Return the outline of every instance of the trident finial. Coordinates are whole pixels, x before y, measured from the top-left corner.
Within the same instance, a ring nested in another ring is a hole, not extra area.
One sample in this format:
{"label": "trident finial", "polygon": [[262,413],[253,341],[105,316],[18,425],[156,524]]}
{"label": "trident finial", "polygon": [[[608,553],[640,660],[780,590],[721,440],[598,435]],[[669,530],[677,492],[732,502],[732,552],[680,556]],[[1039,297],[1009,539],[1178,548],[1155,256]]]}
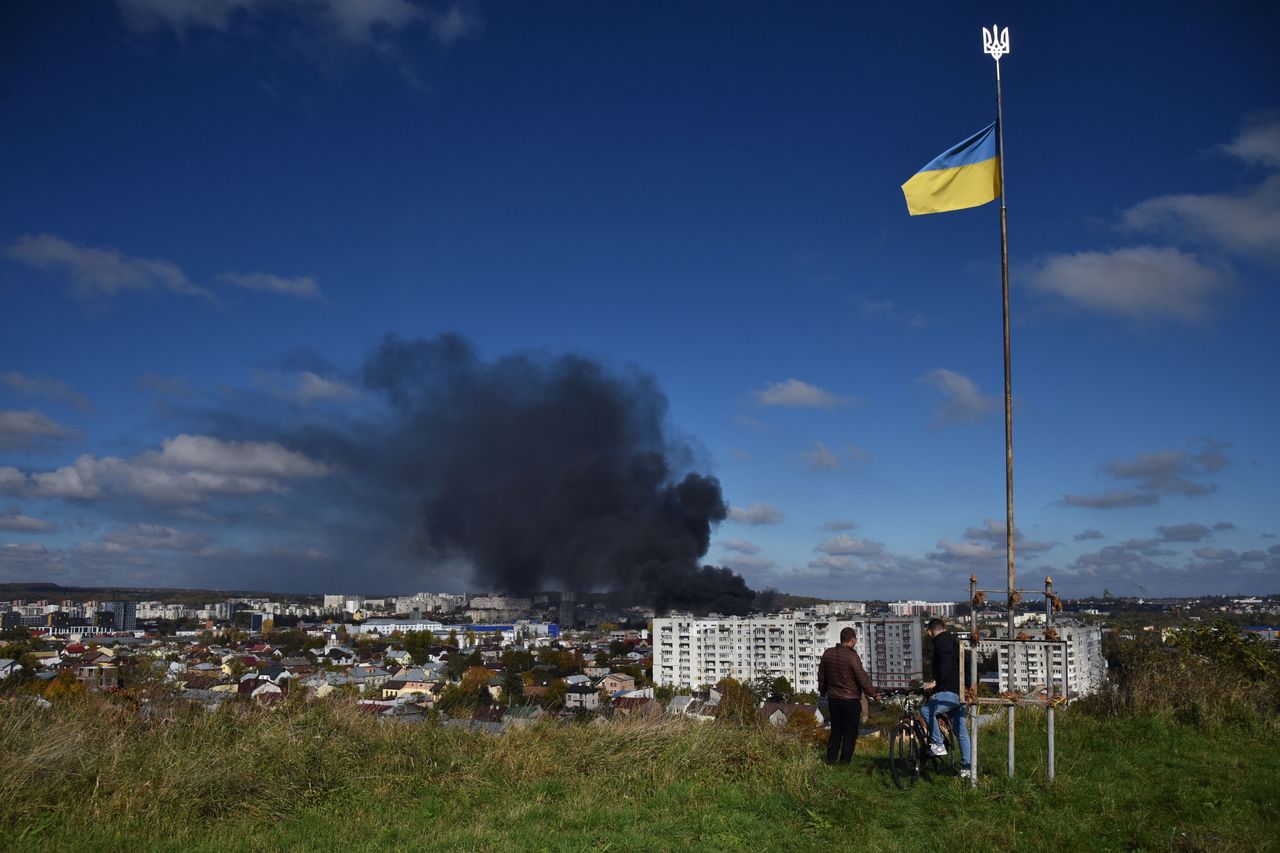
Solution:
{"label": "trident finial", "polygon": [[1001,57],[1010,52],[1008,28],[1004,28],[1002,32],[998,27],[994,25],[991,29],[983,28],[984,53],[991,55],[998,64]]}

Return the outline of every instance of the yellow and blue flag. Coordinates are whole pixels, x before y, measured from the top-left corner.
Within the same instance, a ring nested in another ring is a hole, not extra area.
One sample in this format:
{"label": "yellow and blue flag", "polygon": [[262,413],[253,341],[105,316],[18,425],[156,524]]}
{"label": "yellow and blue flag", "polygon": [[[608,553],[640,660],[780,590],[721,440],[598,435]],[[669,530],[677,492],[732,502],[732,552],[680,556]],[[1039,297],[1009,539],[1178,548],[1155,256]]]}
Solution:
{"label": "yellow and blue flag", "polygon": [[978,206],[994,200],[1001,195],[1001,181],[997,127],[994,122],[987,127],[943,153],[927,164],[902,186],[910,215],[915,215],[949,211]]}

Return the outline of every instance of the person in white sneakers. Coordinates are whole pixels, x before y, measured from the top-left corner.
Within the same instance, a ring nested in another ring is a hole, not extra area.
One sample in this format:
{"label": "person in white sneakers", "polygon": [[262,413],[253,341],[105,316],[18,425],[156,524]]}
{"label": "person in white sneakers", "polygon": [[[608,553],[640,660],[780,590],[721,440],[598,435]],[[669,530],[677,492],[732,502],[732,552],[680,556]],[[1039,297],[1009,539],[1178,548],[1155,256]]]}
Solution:
{"label": "person in white sneakers", "polygon": [[934,618],[926,625],[933,642],[932,673],[935,680],[924,685],[925,691],[933,691],[931,697],[921,710],[930,731],[930,752],[936,756],[945,756],[947,752],[937,720],[939,714],[946,714],[959,742],[961,754],[961,777],[971,776],[970,763],[971,759],[969,735],[966,725],[966,707],[962,703],[960,695],[959,646],[957,639],[948,631],[945,623],[940,619]]}

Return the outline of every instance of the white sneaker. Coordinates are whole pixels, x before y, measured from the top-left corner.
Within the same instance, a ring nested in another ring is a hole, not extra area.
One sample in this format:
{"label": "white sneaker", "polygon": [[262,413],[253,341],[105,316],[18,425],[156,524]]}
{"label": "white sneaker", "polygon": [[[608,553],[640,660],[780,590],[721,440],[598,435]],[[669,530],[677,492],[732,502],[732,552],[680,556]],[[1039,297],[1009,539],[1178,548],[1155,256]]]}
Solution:
{"label": "white sneaker", "polygon": [[959,771],[959,777],[963,779],[972,779],[974,775],[972,768],[961,768]]}
{"label": "white sneaker", "polygon": [[930,755],[937,757],[943,757],[947,755],[947,750],[944,744],[930,743]]}

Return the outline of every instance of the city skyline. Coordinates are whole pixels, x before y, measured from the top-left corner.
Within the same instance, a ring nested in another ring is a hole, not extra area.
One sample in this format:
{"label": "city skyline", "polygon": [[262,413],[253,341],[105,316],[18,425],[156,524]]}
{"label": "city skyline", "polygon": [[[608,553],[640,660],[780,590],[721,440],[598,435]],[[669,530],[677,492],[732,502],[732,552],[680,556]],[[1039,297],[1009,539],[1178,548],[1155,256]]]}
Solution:
{"label": "city skyline", "polygon": [[[30,2],[11,6],[4,108],[13,170],[0,207],[0,290],[8,304],[0,369],[0,581],[322,592],[354,585],[392,592],[482,589],[466,558],[423,547],[424,505],[438,492],[429,468],[411,488],[388,485],[421,458],[404,445],[412,418],[393,429],[396,388],[372,375],[391,343],[461,344],[485,379],[516,366],[552,376],[572,356],[656,426],[637,444],[665,454],[672,484],[688,473],[717,478],[727,507],[700,562],[734,569],[752,588],[838,599],[965,599],[969,574],[1002,587],[1005,560],[997,208],[908,218],[899,186],[935,155],[994,120],[994,71],[980,44],[993,9],[975,4],[931,5],[929,28],[896,11],[686,5],[576,9],[469,3],[120,0],[75,11]],[[1280,12],[1152,7],[997,8],[1012,40],[1004,71],[1013,326],[1014,457],[1019,579],[1034,588],[1051,573],[1062,596],[1264,594],[1280,589],[1277,403],[1265,379],[1280,361],[1273,320],[1280,305],[1280,69],[1271,40]]]}

